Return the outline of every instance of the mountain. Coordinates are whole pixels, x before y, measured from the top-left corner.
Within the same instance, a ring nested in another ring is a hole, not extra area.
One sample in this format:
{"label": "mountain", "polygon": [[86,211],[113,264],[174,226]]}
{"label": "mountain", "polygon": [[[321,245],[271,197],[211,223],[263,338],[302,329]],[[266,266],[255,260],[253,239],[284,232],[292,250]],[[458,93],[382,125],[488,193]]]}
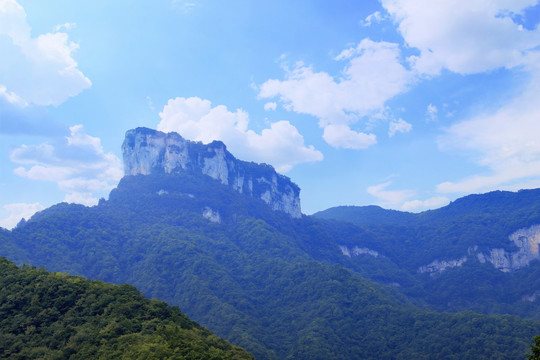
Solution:
{"label": "mountain", "polygon": [[129,175],[165,173],[170,174],[185,172],[193,172],[205,174],[215,179],[239,192],[261,199],[273,209],[282,211],[294,218],[301,218],[301,210],[299,194],[300,188],[286,177],[277,173],[270,165],[250,163],[238,160],[228,152],[225,145],[219,141],[215,141],[207,145],[183,139],[179,134],[173,132],[167,134],[147,128],[136,128],[127,132],[122,148],[124,163],[125,174]]}
{"label": "mountain", "polygon": [[[471,195],[457,200],[445,207],[416,214],[366,207],[337,207],[312,215],[327,222],[329,226],[340,230],[342,236],[350,241],[341,245],[344,256],[364,264],[365,259],[353,259],[358,255],[367,256],[371,253],[394,264],[414,277],[412,284],[401,283],[401,291],[414,298],[430,305],[435,309],[447,311],[474,310],[490,313],[511,313],[534,318],[540,318],[540,280],[540,255],[538,251],[540,240],[540,189],[512,192],[495,191],[485,194]],[[360,239],[355,234],[370,233],[375,239],[367,237]],[[337,224],[335,220],[349,222]]]}
{"label": "mountain", "polygon": [[[442,231],[444,241],[433,239],[436,229],[417,239],[414,235],[430,228],[421,224],[389,226],[387,218],[383,224],[361,226],[345,222],[305,216],[297,217],[276,208],[255,193],[241,192],[221,177],[204,173],[205,154],[216,158],[215,151],[202,144],[187,143],[207,149],[200,153],[189,149],[190,165],[172,167],[170,172],[163,167],[167,146],[151,146],[161,155],[149,156],[156,161],[137,160],[134,164],[161,164],[138,167],[149,174],[126,175],[106,200],[93,207],[61,203],[36,214],[30,220],[11,231],[0,231],[0,254],[20,264],[25,263],[120,284],[128,283],[137,287],[148,297],[154,297],[180,307],[188,316],[220,336],[247,349],[260,359],[314,359],[455,358],[496,359],[521,358],[528,350],[528,344],[540,331],[540,321],[499,314],[487,315],[472,312],[444,313],[433,311],[439,304],[432,297],[444,298],[445,288],[429,288],[431,279],[442,279],[447,272],[435,276],[417,271],[418,267],[440,255],[452,256],[451,246],[455,239],[456,253],[468,248],[460,236],[446,240],[457,228]],[[177,137],[142,129],[127,134],[124,154],[134,151],[133,156],[142,159],[153,138],[130,141],[132,134],[151,132],[152,136]],[[485,273],[472,276],[467,270],[472,261],[453,269],[464,271],[466,292],[476,288],[468,286]],[[251,165],[251,179],[257,179],[267,166]],[[479,269],[487,271],[490,264],[486,262]],[[128,174],[134,166],[125,166]],[[457,212],[453,216],[456,222],[460,218]],[[483,211],[471,211],[472,216]],[[515,275],[494,270],[503,275]]]}
{"label": "mountain", "polygon": [[178,359],[254,359],[249,353],[218,338],[209,331],[189,319],[176,308],[159,301],[145,299],[134,287],[127,285],[117,286],[97,281],[91,281],[61,273],[52,273],[27,266],[20,268],[0,257],[0,358],[19,359],[157,359],[173,358]]}
{"label": "mountain", "polygon": [[412,213],[384,209],[378,206],[372,205],[368,206],[338,206],[314,213],[313,217],[324,219],[332,219],[349,222],[358,225],[384,225],[388,224],[393,225],[405,225],[413,223],[416,221],[416,216]]}

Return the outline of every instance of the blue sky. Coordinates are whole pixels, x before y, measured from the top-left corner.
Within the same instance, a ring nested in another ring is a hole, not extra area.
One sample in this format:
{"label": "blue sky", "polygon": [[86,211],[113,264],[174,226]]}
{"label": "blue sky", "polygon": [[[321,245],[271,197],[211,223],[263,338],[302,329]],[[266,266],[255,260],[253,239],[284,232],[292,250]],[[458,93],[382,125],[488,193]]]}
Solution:
{"label": "blue sky", "polygon": [[219,138],[238,159],[270,163],[300,186],[303,211],[308,214],[333,206],[377,204],[387,208],[416,212],[439,207],[465,194],[540,187],[540,6],[537,0],[484,0],[452,1],[388,0],[372,1],[336,0],[260,1],[176,0],[140,1],[0,0],[0,226],[11,228],[23,217],[62,201],[92,205],[114,188],[123,174],[120,149],[126,130],[140,126],[179,133],[189,139],[208,142]]}

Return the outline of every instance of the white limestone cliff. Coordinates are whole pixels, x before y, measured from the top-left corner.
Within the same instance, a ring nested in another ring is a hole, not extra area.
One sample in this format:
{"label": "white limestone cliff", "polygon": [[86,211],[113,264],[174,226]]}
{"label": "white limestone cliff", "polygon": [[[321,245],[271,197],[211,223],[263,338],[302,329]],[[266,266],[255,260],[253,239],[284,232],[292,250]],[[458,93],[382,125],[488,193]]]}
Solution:
{"label": "white limestone cliff", "polygon": [[222,142],[216,141],[206,145],[199,142],[193,142],[185,139],[177,133],[166,133],[146,128],[136,128],[126,132],[126,136],[122,147],[125,175],[144,175],[160,173],[170,174],[185,171],[198,172],[209,176],[239,192],[260,199],[269,205],[273,210],[282,211],[297,219],[302,216],[299,196],[300,188],[286,177],[277,173],[271,165],[250,163],[238,160],[227,151],[226,147]]}

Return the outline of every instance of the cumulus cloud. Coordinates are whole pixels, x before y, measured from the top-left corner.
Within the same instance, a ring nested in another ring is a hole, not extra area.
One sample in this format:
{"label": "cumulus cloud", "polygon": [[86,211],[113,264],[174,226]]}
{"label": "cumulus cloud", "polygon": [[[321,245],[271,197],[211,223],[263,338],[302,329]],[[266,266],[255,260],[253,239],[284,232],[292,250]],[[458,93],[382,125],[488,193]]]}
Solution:
{"label": "cumulus cloud", "polygon": [[13,150],[10,155],[11,161],[20,165],[14,171],[16,175],[33,180],[50,181],[57,183],[58,187],[67,194],[65,201],[82,203],[86,205],[93,205],[97,203],[97,197],[110,190],[115,186],[123,174],[120,160],[114,154],[105,152],[102,147],[100,139],[89,135],[85,133],[82,125],[70,126],[70,135],[63,138],[37,145],[23,145]]}
{"label": "cumulus cloud", "polygon": [[221,140],[226,144],[231,152],[240,158],[253,161],[270,163],[279,171],[284,172],[290,170],[293,166],[306,162],[320,161],[324,158],[322,154],[312,146],[305,146],[303,137],[294,126],[287,121],[281,121],[273,123],[259,134],[249,129],[249,116],[245,111],[238,109],[233,112],[229,111],[226,106],[220,105],[213,107],[210,101],[195,97],[185,98],[179,97],[170,100],[159,114],[161,120],[157,126],[158,130],[166,132],[177,132],[187,139],[208,143],[214,140]]}
{"label": "cumulus cloud", "polygon": [[26,14],[23,8],[14,0],[1,0],[0,5],[0,54],[0,84],[3,95],[12,104],[59,105],[70,97],[78,94],[83,90],[91,86],[90,80],[77,68],[78,64],[73,57],[73,52],[78,48],[77,44],[69,40],[67,33],[59,32],[41,34],[36,37],[31,37],[31,29],[26,20]]}
{"label": "cumulus cloud", "polygon": [[0,226],[7,229],[11,229],[15,227],[23,218],[27,220],[30,219],[33,214],[44,209],[44,206],[39,203],[15,203],[11,204],[3,205],[3,209],[9,214],[6,218],[0,219]]}
{"label": "cumulus cloud", "polygon": [[408,123],[401,118],[397,120],[393,120],[390,122],[389,129],[388,133],[389,137],[393,137],[396,133],[406,133],[411,131],[412,127],[413,126],[409,123]]}
{"label": "cumulus cloud", "polygon": [[398,29],[409,47],[419,49],[420,55],[411,57],[410,61],[418,72],[423,74],[438,75],[443,67],[458,74],[469,74],[483,72],[503,67],[510,68],[522,65],[528,54],[540,45],[540,27],[533,30],[527,30],[513,21],[511,15],[520,13],[526,8],[537,4],[537,0],[510,0],[498,1],[472,0],[464,2],[455,0],[450,1],[444,0],[425,1],[417,0],[380,0],[383,6],[398,25]]}
{"label": "cumulus cloud", "polygon": [[[376,42],[369,39],[363,39],[357,46],[342,51],[334,60],[347,62],[339,78],[335,78],[326,72],[315,72],[313,68],[302,63],[298,63],[293,70],[285,69],[285,80],[269,79],[260,86],[259,98],[278,98],[284,105],[286,109],[299,113],[312,115],[318,118],[320,127],[324,128],[324,139],[331,145],[336,147],[365,148],[366,146],[350,147],[351,139],[355,138],[354,142],[366,143],[366,137],[372,145],[375,141],[375,135],[358,133],[355,135],[348,126],[358,122],[361,118],[382,110],[386,101],[407,90],[409,85],[415,80],[414,76],[400,61],[401,52],[397,44],[386,42]],[[340,129],[338,137],[336,129]],[[330,126],[334,127],[327,130]]]}

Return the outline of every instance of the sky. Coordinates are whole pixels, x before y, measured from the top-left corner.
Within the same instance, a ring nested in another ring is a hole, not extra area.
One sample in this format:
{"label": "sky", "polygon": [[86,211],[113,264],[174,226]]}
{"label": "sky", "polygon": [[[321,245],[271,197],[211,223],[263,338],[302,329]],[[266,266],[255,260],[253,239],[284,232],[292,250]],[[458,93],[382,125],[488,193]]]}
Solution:
{"label": "sky", "polygon": [[11,229],[23,218],[60,202],[94,205],[111,192],[123,175],[121,147],[126,130],[142,126],[181,134],[185,138],[206,143],[221,139],[233,155],[242,160],[269,163],[300,186],[303,213],[309,214],[337,205],[379,205],[385,208],[416,212],[440,207],[471,193],[540,187],[540,5],[538,0],[295,0],[229,0],[157,0],[153,1],[99,0],[0,0],[0,226]]}

